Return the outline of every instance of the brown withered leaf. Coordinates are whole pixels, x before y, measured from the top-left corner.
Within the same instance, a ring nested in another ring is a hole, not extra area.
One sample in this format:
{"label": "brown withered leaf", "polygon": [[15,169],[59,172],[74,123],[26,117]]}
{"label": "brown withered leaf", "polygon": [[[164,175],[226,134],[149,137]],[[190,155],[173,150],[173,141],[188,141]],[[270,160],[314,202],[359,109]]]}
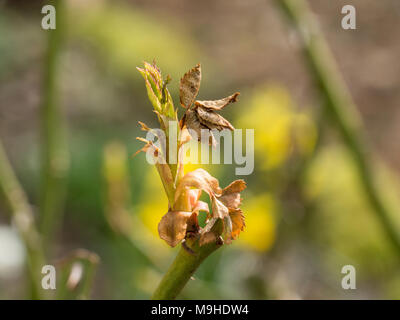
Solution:
{"label": "brown withered leaf", "polygon": [[214,196],[212,196],[212,216],[215,218],[223,219],[223,218],[228,216],[229,214],[229,209],[220,201]]}
{"label": "brown withered leaf", "polygon": [[212,219],[208,220],[206,226],[201,230],[200,234],[199,245],[202,246],[206,244],[218,241],[223,231],[223,224],[221,219],[215,218],[210,218]]}
{"label": "brown withered leaf", "polygon": [[205,170],[200,168],[186,174],[180,181],[177,187],[175,194],[175,202],[179,197],[183,191],[189,188],[199,189],[204,191],[211,196],[219,195],[223,192],[219,186],[219,183],[217,179],[213,177]]}
{"label": "brown withered leaf", "polygon": [[217,100],[199,101],[195,101],[195,105],[198,106],[209,109],[216,110],[220,110],[222,109],[229,104],[237,101],[237,97],[241,94],[238,92],[235,93],[222,99]]}
{"label": "brown withered leaf", "polygon": [[137,122],[140,124],[142,132],[143,131],[150,131],[150,128],[144,123],[140,121]]}
{"label": "brown withered leaf", "polygon": [[241,209],[230,209],[229,218],[230,216],[231,224],[231,231],[226,240],[228,243],[232,240],[236,240],[240,233],[240,232],[244,230],[245,226],[245,218]]}
{"label": "brown withered leaf", "polygon": [[[238,92],[234,94],[223,99],[212,101],[195,101],[194,107],[188,108],[180,123],[181,128],[185,127],[194,131],[197,135],[197,139],[201,142],[201,130],[216,130],[221,131],[225,129],[234,130],[233,125],[227,120],[216,112],[214,110],[221,110],[230,103],[236,102],[239,94]],[[209,144],[215,146],[216,142],[212,132],[210,132]]]}
{"label": "brown withered leaf", "polygon": [[182,106],[187,109],[192,105],[198,93],[200,87],[201,77],[201,67],[198,63],[194,68],[190,69],[180,80],[180,102]]}
{"label": "brown withered leaf", "polygon": [[151,148],[153,148],[153,151],[155,155],[158,155],[160,153],[160,149],[155,146],[152,141],[150,141],[140,137],[136,137],[136,139],[145,143],[145,146],[138,150],[132,157],[134,157],[141,152],[146,152]]}
{"label": "brown withered leaf", "polygon": [[207,212],[209,215],[209,208],[207,203],[202,201],[198,201],[194,207],[193,206],[192,212],[197,213],[201,212],[199,211]]}
{"label": "brown withered leaf", "polygon": [[210,130],[214,130],[215,129],[219,131],[221,131],[224,129],[234,130],[234,128],[230,122],[220,115],[214,111],[203,107],[197,106],[194,110],[197,116],[197,119],[200,123],[202,125],[206,128]]}
{"label": "brown withered leaf", "polygon": [[162,218],[158,226],[158,230],[160,238],[166,241],[171,247],[175,247],[179,243],[185,238],[189,220],[192,215],[192,212],[172,211],[168,211]]}
{"label": "brown withered leaf", "polygon": [[201,234],[199,241],[199,245],[201,246],[214,242],[216,242],[218,237],[219,237],[216,233],[212,232],[206,232],[208,233]]}
{"label": "brown withered leaf", "polygon": [[240,206],[241,202],[241,197],[240,192],[241,192],[246,188],[246,184],[244,180],[240,179],[232,182],[232,183],[222,190],[222,194],[219,198],[220,201],[225,204],[225,206],[231,209],[236,209]]}
{"label": "brown withered leaf", "polygon": [[[205,125],[201,122],[196,108],[195,110],[191,109],[188,109],[183,117],[181,121],[181,127],[182,129],[185,125],[187,127],[186,128],[194,131],[197,135],[197,140],[201,142],[201,131],[202,129],[206,130],[210,130],[210,128]],[[215,139],[212,133],[213,132],[209,132],[210,137],[209,138],[209,144],[214,146],[216,143]]]}
{"label": "brown withered leaf", "polygon": [[182,119],[181,127],[182,129],[185,124],[186,128],[194,130],[197,134],[199,139],[201,136],[201,129],[208,129],[206,126],[202,125],[197,114],[195,110],[189,109],[188,109],[184,115]]}
{"label": "brown withered leaf", "polygon": [[191,208],[194,208],[199,200],[200,196],[201,196],[202,190],[198,189],[191,189],[193,190],[189,190],[187,194],[189,199],[189,201]]}

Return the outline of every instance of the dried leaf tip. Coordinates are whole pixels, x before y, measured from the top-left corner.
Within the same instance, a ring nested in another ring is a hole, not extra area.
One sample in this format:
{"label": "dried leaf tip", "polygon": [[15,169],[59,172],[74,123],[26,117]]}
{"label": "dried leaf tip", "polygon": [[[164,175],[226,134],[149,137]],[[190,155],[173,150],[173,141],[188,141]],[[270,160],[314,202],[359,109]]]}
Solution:
{"label": "dried leaf tip", "polygon": [[[228,105],[237,101],[240,94],[239,91],[227,97],[217,100],[195,101],[199,91],[201,79],[201,72],[200,63],[187,72],[182,78],[180,84],[180,100],[182,107],[186,109],[185,114],[181,121],[180,126],[182,128],[186,127],[188,129],[192,130],[192,136],[194,131],[195,132],[199,141],[201,141],[201,130],[216,130],[221,131],[225,129],[234,130],[233,125],[227,120],[217,113],[215,111],[221,110]],[[215,145],[215,140],[211,132],[210,135],[209,144]]]}
{"label": "dried leaf tip", "polygon": [[182,107],[186,109],[190,108],[198,94],[200,86],[201,80],[201,66],[202,65],[198,64],[183,75],[180,81],[180,102]]}

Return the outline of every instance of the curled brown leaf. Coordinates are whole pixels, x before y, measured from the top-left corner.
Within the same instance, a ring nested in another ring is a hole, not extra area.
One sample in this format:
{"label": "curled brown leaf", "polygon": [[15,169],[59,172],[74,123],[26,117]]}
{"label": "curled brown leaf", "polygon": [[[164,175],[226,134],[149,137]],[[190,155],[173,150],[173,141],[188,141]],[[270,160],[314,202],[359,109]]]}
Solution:
{"label": "curled brown leaf", "polygon": [[241,94],[238,92],[235,93],[222,99],[216,100],[200,101],[196,101],[194,105],[209,109],[216,110],[220,110],[222,109],[229,104],[237,101],[237,97]]}
{"label": "curled brown leaf", "polygon": [[226,239],[227,243],[229,243],[233,240],[237,239],[237,238],[242,230],[243,231],[245,227],[245,218],[241,209],[230,209],[229,217],[230,219],[230,224],[231,224],[229,232],[227,232],[227,236]]}
{"label": "curled brown leaf", "polygon": [[169,211],[164,215],[159,223],[158,228],[159,235],[161,239],[165,240],[170,247],[175,247],[179,243],[185,238],[189,220],[192,215],[192,212],[174,211]]}
{"label": "curled brown leaf", "polygon": [[180,102],[182,106],[187,109],[192,105],[194,101],[197,96],[200,86],[201,78],[201,67],[198,63],[194,68],[190,69],[182,78],[180,81]]}
{"label": "curled brown leaf", "polygon": [[240,206],[241,202],[241,197],[240,192],[241,192],[246,188],[246,184],[244,180],[240,179],[232,182],[232,183],[222,190],[222,194],[219,198],[220,201],[225,204],[225,206],[231,209],[236,209]]}
{"label": "curled brown leaf", "polygon": [[203,169],[197,169],[193,171],[186,174],[180,181],[177,187],[175,195],[175,200],[177,200],[184,190],[191,188],[203,190],[204,191],[211,196],[215,195],[220,195],[222,191],[220,187],[219,188],[219,183],[217,179],[211,176],[208,172]]}

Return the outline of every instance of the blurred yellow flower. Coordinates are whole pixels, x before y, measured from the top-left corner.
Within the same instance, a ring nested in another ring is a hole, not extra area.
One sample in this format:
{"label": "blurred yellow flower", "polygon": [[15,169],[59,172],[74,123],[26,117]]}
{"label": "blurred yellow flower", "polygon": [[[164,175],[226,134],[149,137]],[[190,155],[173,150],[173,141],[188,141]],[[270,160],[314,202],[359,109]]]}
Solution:
{"label": "blurred yellow flower", "polygon": [[276,237],[276,202],[273,196],[267,192],[258,196],[246,198],[242,206],[244,212],[246,212],[246,226],[245,231],[240,234],[238,243],[257,251],[265,251],[271,248]]}
{"label": "blurred yellow flower", "polygon": [[297,149],[301,156],[306,156],[312,153],[315,147],[318,135],[316,126],[312,119],[308,114],[304,113],[297,113],[293,118],[293,126],[294,134],[293,134]]}
{"label": "blurred yellow flower", "polygon": [[146,174],[142,185],[145,190],[143,190],[143,202],[139,206],[138,213],[139,211],[139,216],[145,226],[158,238],[158,224],[162,217],[168,210],[168,200],[166,196],[161,182],[156,169],[151,167]]}
{"label": "blurred yellow flower", "polygon": [[305,155],[310,153],[314,149],[317,133],[315,126],[311,118],[305,113],[299,113],[296,109],[289,94],[285,88],[278,86],[266,86],[256,89],[247,106],[244,113],[239,116],[238,122],[240,128],[255,128],[255,151],[261,161],[260,165],[262,170],[269,170],[277,168],[283,164],[288,158],[293,145],[296,145],[300,154]]}

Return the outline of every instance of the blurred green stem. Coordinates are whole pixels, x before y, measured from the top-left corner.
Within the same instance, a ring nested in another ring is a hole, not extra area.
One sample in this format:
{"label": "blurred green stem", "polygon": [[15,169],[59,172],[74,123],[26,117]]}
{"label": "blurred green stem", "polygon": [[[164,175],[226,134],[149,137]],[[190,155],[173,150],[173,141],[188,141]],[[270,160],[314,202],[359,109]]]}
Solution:
{"label": "blurred green stem", "polygon": [[198,241],[192,241],[188,240],[185,244],[190,249],[185,249],[182,244],[177,256],[155,291],[152,297],[153,300],[171,300],[176,298],[191,277],[200,265],[207,257],[221,246],[215,243],[213,243],[199,247]]}
{"label": "blurred green stem", "polygon": [[24,191],[20,185],[5,153],[2,143],[0,142],[0,191],[11,211],[13,220],[26,248],[28,268],[31,283],[32,299],[39,299],[41,296],[41,288],[40,284],[41,276],[41,268],[45,263],[41,240],[40,236],[36,229],[34,222],[34,216]]}
{"label": "blurred green stem", "polygon": [[56,9],[56,29],[44,31],[48,36],[48,43],[47,56],[45,61],[45,65],[43,89],[43,101],[41,111],[42,157],[42,186],[40,204],[40,230],[43,234],[44,244],[49,243],[60,219],[66,191],[68,170],[69,166],[69,157],[64,120],[59,105],[59,94],[58,71],[60,67],[60,47],[63,35],[63,7],[64,5],[62,0],[57,0],[53,3]]}
{"label": "blurred green stem", "polygon": [[89,299],[96,270],[100,260],[99,255],[84,249],[77,249],[66,257],[63,258],[56,262],[56,264],[60,271],[61,275],[57,290],[57,299],[80,299],[84,300]]}
{"label": "blurred green stem", "polygon": [[340,133],[344,142],[353,158],[359,173],[360,179],[366,195],[389,239],[400,255],[400,240],[398,231],[395,228],[387,205],[382,197],[376,182],[371,159],[373,155],[369,150],[365,142],[364,134],[361,118],[336,65],[335,61],[311,11],[306,2],[302,0],[276,0],[292,24],[299,35],[301,42],[303,51],[308,63],[309,69],[317,85],[324,102],[325,109],[330,118]]}

